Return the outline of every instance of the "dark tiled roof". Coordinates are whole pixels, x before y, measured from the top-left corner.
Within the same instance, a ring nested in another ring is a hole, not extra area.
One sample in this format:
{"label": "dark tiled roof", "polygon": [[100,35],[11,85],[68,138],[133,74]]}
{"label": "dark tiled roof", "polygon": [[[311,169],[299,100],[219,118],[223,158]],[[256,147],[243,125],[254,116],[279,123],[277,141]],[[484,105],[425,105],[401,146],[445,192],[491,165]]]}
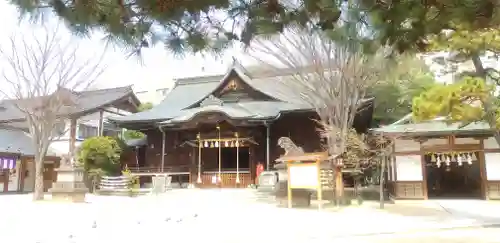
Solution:
{"label": "dark tiled roof", "polygon": [[455,134],[478,133],[492,133],[493,129],[485,122],[475,122],[468,124],[464,125],[459,123],[446,123],[445,121],[437,120],[423,122],[406,124],[389,125],[378,128],[372,129],[372,132],[377,133],[395,134],[404,135],[430,135],[435,135],[440,134],[444,135],[449,134]]}
{"label": "dark tiled roof", "polygon": [[[140,104],[140,102],[134,94],[131,86],[121,87],[108,89],[94,90],[78,92],[71,92],[71,93],[77,106],[71,108],[67,112],[71,114],[86,113],[99,108],[110,105],[123,99],[131,98],[133,103]],[[15,102],[19,102],[14,100],[2,100],[0,103],[0,122],[6,122],[25,119],[25,115],[16,107]]]}
{"label": "dark tiled roof", "polygon": [[[289,69],[281,70],[277,76],[277,70],[267,70],[255,68],[251,69],[247,69],[241,66],[238,62],[234,62],[225,75],[218,75],[178,79],[173,89],[160,104],[149,110],[125,116],[108,118],[113,122],[120,124],[133,123],[162,122],[163,124],[183,122],[188,121],[201,112],[209,112],[213,111],[223,113],[234,119],[272,119],[278,117],[281,113],[300,110],[312,110],[314,109],[310,104],[306,103],[297,90],[293,90],[295,80],[292,74],[298,71]],[[218,89],[233,72],[234,72],[247,84],[252,88],[267,96],[272,98],[272,100],[266,101],[243,101],[236,103],[226,103],[222,106],[213,105],[193,108],[192,106],[202,101]]]}
{"label": "dark tiled roof", "polygon": [[92,90],[80,92],[78,94],[78,110],[74,112],[85,112],[94,109],[110,105],[122,99],[131,98],[133,103],[139,106],[140,102],[132,90],[131,86],[120,87],[107,89]]}
{"label": "dark tiled roof", "polygon": [[207,107],[194,109],[186,109],[203,100],[215,91],[232,71],[236,72],[239,77],[251,87],[264,94],[275,99],[275,101],[242,102],[237,104],[224,104],[224,106],[215,109],[222,109],[220,112],[228,113],[228,115],[234,115],[239,118],[261,117],[263,118],[274,117],[280,114],[280,112],[312,108],[301,99],[296,92],[290,89],[286,82],[289,77],[272,75],[253,75],[237,63],[231,67],[225,75],[219,75],[200,77],[178,79],[174,88],[161,103],[149,110],[121,117],[115,117],[109,118],[111,121],[119,123],[157,121],[164,121],[172,119],[171,122],[190,118],[200,111],[211,109]]}
{"label": "dark tiled roof", "polygon": [[[35,150],[31,138],[29,134],[21,130],[8,128],[0,128],[0,152],[9,153],[18,153],[23,155],[34,156]],[[48,155],[55,155],[55,153],[49,149],[47,156]]]}

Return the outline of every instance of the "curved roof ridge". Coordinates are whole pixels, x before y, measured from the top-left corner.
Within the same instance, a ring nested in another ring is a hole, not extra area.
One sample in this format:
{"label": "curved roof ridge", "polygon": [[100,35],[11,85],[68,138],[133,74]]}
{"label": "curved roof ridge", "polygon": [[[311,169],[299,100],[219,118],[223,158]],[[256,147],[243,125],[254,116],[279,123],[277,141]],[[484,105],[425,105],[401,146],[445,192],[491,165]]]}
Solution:
{"label": "curved roof ridge", "polygon": [[221,74],[216,74],[218,75],[202,76],[198,76],[188,77],[177,79],[175,79],[174,86],[174,87],[180,85],[186,85],[211,82],[217,82],[221,80],[219,79],[225,76]]}
{"label": "curved roof ridge", "polygon": [[194,108],[191,110],[185,110],[186,114],[181,114],[166,121],[160,122],[160,124],[169,123],[173,121],[189,121],[193,119],[197,116],[203,113],[210,112],[220,113],[228,117],[233,118],[243,117],[239,116],[234,112],[239,112],[246,113],[244,117],[253,117],[252,112],[240,106],[228,106],[208,105],[210,106],[198,107]]}

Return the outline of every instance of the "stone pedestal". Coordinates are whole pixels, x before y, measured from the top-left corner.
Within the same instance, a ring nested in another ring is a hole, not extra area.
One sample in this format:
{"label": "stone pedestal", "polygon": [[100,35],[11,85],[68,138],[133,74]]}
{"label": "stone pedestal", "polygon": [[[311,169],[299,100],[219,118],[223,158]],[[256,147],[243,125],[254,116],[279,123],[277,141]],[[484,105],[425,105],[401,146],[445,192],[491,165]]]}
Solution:
{"label": "stone pedestal", "polygon": [[64,201],[73,202],[85,202],[85,196],[89,191],[84,182],[84,169],[76,167],[59,167],[61,168],[55,169],[57,172],[57,180],[49,190],[52,195],[52,200]]}

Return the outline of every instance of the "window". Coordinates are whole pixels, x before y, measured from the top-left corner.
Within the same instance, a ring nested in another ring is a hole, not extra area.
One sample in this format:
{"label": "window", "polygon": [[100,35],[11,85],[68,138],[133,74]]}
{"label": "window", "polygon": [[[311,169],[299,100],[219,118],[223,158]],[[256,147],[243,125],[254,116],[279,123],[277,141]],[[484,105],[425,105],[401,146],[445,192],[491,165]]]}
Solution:
{"label": "window", "polygon": [[94,136],[97,136],[97,127],[87,126],[89,125],[80,124],[78,127],[78,138],[83,139]]}

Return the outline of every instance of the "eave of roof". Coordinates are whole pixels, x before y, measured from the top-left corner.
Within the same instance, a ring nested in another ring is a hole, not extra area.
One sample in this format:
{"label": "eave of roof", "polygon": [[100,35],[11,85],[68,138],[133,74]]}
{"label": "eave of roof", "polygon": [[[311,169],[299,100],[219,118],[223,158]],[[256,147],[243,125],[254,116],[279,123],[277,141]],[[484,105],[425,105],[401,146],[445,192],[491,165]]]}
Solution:
{"label": "eave of roof", "polygon": [[298,107],[285,102],[275,101],[250,101],[252,102],[230,103],[220,106],[210,105],[212,106],[199,107],[183,110],[180,116],[158,123],[159,126],[170,124],[183,123],[191,121],[197,116],[204,113],[219,113],[237,121],[239,119],[261,121],[277,119],[282,113],[301,111],[314,111],[307,107]]}
{"label": "eave of roof", "polygon": [[[131,99],[130,101],[136,105],[140,105],[140,102],[133,92],[131,86],[124,86],[115,88],[95,90],[88,91],[72,92],[76,98],[77,107],[64,113],[74,116],[72,115],[80,116],[94,112],[98,109],[108,106],[120,101],[124,101],[124,99]],[[4,122],[25,121],[25,115],[14,105],[15,100],[4,100],[0,103],[6,108],[0,111],[0,122]]]}
{"label": "eave of roof", "polygon": [[376,134],[386,134],[390,136],[424,136],[447,135],[462,135],[485,134],[490,134],[494,132],[494,130],[487,123],[483,122],[475,122],[464,125],[460,123],[448,123],[444,121],[434,120],[435,121],[430,121],[418,123],[390,125],[372,129],[371,131]]}

